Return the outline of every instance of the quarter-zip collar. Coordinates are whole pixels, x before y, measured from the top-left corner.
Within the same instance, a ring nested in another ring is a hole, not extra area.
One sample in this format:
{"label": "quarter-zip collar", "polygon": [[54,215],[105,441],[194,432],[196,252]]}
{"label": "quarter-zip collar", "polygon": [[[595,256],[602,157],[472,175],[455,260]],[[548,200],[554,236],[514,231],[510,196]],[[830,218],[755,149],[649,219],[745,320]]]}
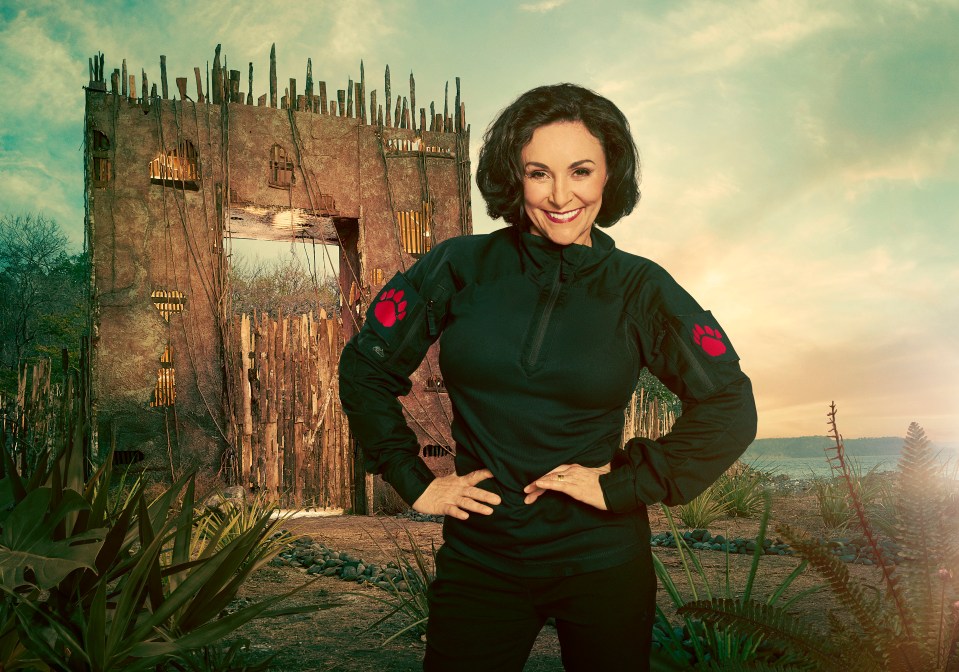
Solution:
{"label": "quarter-zip collar", "polygon": [[547,273],[551,278],[558,270],[560,279],[564,282],[586,274],[602,264],[615,250],[615,244],[612,238],[594,226],[591,232],[591,246],[573,244],[565,246],[557,244],[544,237],[515,229],[523,272]]}

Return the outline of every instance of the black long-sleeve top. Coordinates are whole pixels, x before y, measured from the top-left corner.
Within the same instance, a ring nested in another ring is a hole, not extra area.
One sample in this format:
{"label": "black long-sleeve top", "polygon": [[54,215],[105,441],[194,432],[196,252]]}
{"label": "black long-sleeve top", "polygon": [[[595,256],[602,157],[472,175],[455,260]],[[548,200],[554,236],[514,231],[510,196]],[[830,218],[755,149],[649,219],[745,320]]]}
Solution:
{"label": "black long-sleeve top", "polygon": [[[340,362],[340,396],[369,471],[382,473],[408,503],[416,501],[434,477],[418,454],[418,439],[406,423],[398,397],[410,392],[410,378],[432,343],[440,337],[440,367],[452,405],[457,474],[486,467],[495,475],[478,486],[500,494],[502,502],[489,517],[474,513],[465,521],[446,516],[444,542],[464,554],[500,570],[528,576],[562,575],[607,568],[633,558],[650,538],[645,506],[661,501],[671,505],[690,501],[725,471],[755,438],[756,413],[750,382],[726,333],[661,267],[646,259],[617,250],[611,238],[594,228],[590,246],[559,246],[546,239],[510,228],[488,234],[451,239],[441,244],[387,284],[372,303],[363,328],[345,347]],[[619,451],[625,409],[644,365],[681,399],[684,411],[670,433],[655,441],[636,437]],[[612,462],[612,471],[599,477],[608,511],[601,510],[549,491],[531,505],[525,505],[523,487],[560,464],[596,467]]]}

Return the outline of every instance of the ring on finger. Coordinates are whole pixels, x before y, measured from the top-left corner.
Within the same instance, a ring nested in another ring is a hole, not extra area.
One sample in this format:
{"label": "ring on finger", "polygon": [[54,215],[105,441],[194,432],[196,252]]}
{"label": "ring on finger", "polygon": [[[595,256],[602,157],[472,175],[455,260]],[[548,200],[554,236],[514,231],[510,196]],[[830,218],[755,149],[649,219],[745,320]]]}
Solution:
{"label": "ring on finger", "polygon": [[557,474],[557,480],[564,480],[564,474]]}

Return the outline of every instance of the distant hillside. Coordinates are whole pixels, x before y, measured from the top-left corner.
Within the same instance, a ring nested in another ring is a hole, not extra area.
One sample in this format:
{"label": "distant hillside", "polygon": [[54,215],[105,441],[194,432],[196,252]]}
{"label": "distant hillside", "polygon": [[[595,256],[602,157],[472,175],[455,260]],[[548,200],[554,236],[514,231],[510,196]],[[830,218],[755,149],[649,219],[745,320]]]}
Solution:
{"label": "distant hillside", "polygon": [[[807,436],[803,437],[758,439],[751,444],[743,457],[747,462],[764,458],[794,458],[823,457],[825,448],[833,445],[831,438],[824,436]],[[897,437],[879,437],[875,438],[844,439],[844,444],[847,454],[854,456],[868,456],[899,455],[904,439]],[[956,449],[954,444],[938,444],[934,443],[934,449]]]}

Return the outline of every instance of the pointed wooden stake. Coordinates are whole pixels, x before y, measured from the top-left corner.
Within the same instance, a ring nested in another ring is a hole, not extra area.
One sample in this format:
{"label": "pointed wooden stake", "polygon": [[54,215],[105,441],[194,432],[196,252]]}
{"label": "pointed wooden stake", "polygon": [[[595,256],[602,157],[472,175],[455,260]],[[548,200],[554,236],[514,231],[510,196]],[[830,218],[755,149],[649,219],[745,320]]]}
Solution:
{"label": "pointed wooden stake", "polygon": [[276,54],[275,43],[272,44],[270,55],[270,107],[277,108],[277,86],[276,63]]}
{"label": "pointed wooden stake", "polygon": [[161,81],[162,98],[165,100],[168,99],[168,84],[167,79],[166,56],[161,54],[160,59]]}

